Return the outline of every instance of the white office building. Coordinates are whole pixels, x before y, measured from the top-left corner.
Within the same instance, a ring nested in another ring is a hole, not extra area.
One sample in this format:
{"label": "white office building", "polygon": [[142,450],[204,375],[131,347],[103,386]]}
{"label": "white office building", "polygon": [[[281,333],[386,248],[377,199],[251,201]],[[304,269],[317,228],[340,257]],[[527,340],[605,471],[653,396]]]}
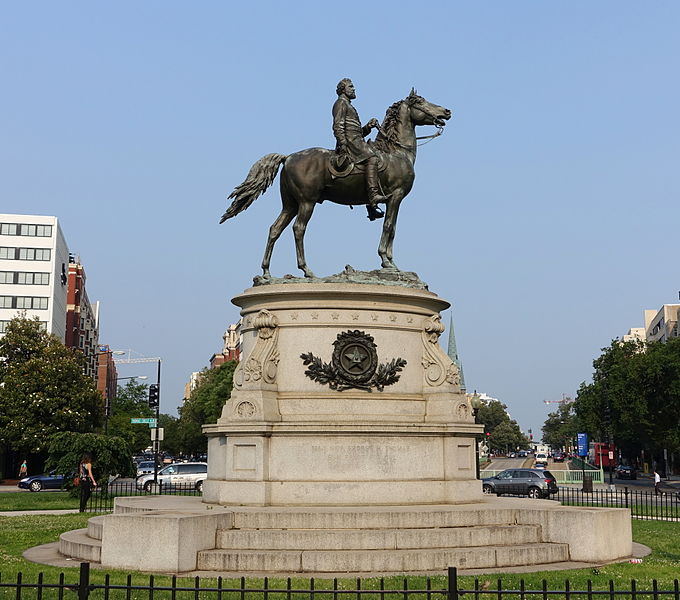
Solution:
{"label": "white office building", "polygon": [[64,341],[66,326],[66,311],[69,253],[64,237],[56,217],[28,215],[0,214],[0,336],[4,334],[8,322],[23,310],[29,318],[37,316],[47,331]]}

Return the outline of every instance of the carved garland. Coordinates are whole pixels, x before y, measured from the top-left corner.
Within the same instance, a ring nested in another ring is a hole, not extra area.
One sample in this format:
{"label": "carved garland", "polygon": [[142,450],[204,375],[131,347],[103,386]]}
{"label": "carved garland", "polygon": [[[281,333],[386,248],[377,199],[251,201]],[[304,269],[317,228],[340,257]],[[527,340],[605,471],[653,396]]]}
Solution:
{"label": "carved garland", "polygon": [[373,387],[383,392],[384,387],[394,384],[401,378],[399,374],[408,362],[400,358],[396,358],[385,364],[378,364],[376,345],[373,337],[359,330],[341,332],[333,344],[334,348],[331,363],[325,363],[310,352],[300,356],[307,369],[304,374],[311,379],[334,390],[341,391],[353,388],[365,390],[371,392]]}

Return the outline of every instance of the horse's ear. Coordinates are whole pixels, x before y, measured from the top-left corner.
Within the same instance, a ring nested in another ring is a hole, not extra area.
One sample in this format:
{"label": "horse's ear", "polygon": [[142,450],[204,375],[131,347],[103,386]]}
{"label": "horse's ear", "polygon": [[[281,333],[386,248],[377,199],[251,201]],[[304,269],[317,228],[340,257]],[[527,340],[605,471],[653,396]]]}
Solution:
{"label": "horse's ear", "polygon": [[414,88],[412,86],[409,96],[411,97],[417,94],[416,93],[416,92]]}

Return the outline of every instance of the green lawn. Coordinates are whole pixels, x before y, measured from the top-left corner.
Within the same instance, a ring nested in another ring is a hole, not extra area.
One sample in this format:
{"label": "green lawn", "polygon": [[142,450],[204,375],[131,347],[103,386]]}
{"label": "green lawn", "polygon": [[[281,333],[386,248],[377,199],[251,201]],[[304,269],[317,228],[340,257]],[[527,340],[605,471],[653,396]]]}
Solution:
{"label": "green lawn", "polygon": [[70,496],[69,492],[55,491],[45,491],[33,493],[27,491],[23,492],[0,492],[0,511],[37,510],[70,509],[79,507],[79,498]]}
{"label": "green lawn", "polygon": [[[613,581],[616,589],[630,589],[630,579],[636,579],[638,590],[652,589],[652,579],[658,580],[658,590],[672,589],[674,579],[680,576],[680,523],[633,521],[634,539],[653,548],[653,553],[640,564],[623,563],[597,568],[515,575],[497,574],[479,577],[479,585],[495,590],[499,576],[505,589],[520,589],[520,579],[524,580],[526,589],[541,589],[543,578],[547,581],[547,589],[564,589],[564,582],[568,578],[572,590],[585,590],[590,579],[594,589],[608,589],[609,581]],[[69,514],[65,515],[37,515],[17,517],[0,517],[0,583],[16,580],[17,574],[21,570],[24,582],[35,582],[42,571],[46,582],[56,581],[59,573],[65,571],[67,582],[77,582],[77,566],[71,569],[60,569],[28,562],[22,556],[23,551],[31,547],[57,540],[61,532],[85,527],[90,514]],[[403,589],[404,581],[403,577],[392,577],[385,580],[386,589]],[[408,586],[412,589],[424,589],[427,581],[422,577],[408,577]],[[109,570],[111,583],[124,584],[127,574]],[[459,588],[474,589],[474,577],[460,577]],[[445,577],[432,577],[432,589],[446,589]],[[347,579],[339,582],[339,589],[356,589],[356,579]],[[92,569],[92,582],[104,583],[105,572]],[[362,580],[362,588],[378,589],[379,579]],[[293,588],[302,589],[309,586],[308,578],[293,581]],[[149,575],[134,575],[133,583],[148,584]],[[285,582],[271,577],[268,585],[285,589]],[[157,575],[154,579],[156,585],[169,584],[170,578]],[[0,589],[0,597],[16,597],[15,591]],[[27,599],[35,598],[34,591],[26,588],[21,597]],[[216,586],[216,580],[207,579],[201,582],[202,587]],[[149,598],[149,593],[133,592],[130,598]],[[316,580],[316,588],[331,586],[331,582]],[[328,600],[349,600],[348,595],[335,599],[329,593]],[[237,585],[237,581],[225,581],[224,586]],[[165,593],[157,592],[154,598],[166,598]],[[386,596],[386,600],[397,600],[397,596]],[[262,585],[262,580],[254,579],[253,584]],[[277,594],[270,594],[270,600],[277,600]],[[186,580],[186,584],[193,585],[193,580]],[[117,594],[111,593],[110,598],[118,598]],[[152,540],[149,552],[153,552]],[[96,593],[93,598],[103,597]],[[486,594],[483,599],[493,597]],[[57,597],[50,594],[43,597]],[[177,598],[185,597],[178,593]]]}

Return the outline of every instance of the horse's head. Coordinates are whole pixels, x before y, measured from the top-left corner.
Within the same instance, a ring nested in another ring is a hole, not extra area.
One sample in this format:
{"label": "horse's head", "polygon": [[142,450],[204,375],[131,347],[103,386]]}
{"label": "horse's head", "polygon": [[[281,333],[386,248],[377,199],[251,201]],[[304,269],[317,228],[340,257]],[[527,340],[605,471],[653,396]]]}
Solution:
{"label": "horse's head", "polygon": [[452,116],[452,112],[448,109],[430,102],[418,95],[413,88],[409,95],[404,101],[409,108],[412,122],[416,125],[434,125],[438,127],[443,127]]}

